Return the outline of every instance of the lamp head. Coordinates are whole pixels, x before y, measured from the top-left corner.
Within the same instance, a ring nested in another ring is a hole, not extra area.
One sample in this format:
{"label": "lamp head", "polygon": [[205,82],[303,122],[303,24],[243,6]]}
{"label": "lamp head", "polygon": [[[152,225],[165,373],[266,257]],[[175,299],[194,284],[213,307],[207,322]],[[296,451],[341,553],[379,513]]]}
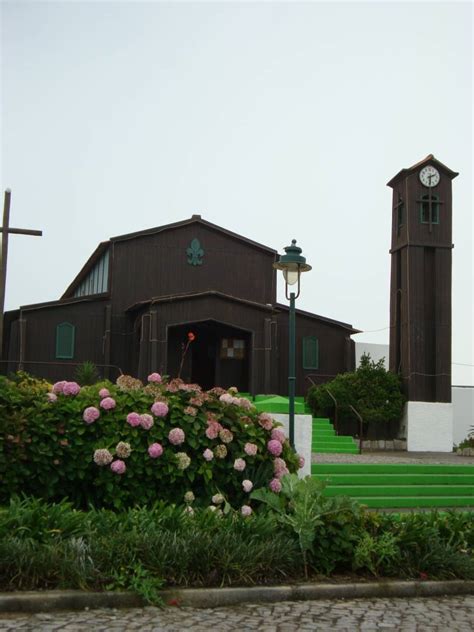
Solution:
{"label": "lamp head", "polygon": [[286,254],[279,257],[279,261],[274,263],[273,267],[278,270],[282,270],[285,280],[288,285],[293,285],[298,282],[301,273],[312,269],[310,265],[306,263],[306,258],[301,255],[302,249],[296,245],[296,240],[293,238],[291,245],[284,248]]}

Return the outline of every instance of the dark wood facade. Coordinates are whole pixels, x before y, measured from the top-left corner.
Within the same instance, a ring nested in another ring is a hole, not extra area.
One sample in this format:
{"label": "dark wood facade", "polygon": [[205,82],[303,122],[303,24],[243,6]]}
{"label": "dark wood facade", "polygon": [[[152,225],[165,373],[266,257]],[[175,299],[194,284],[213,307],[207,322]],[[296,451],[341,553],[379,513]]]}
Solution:
{"label": "dark wood facade", "polygon": [[[451,402],[451,288],[452,266],[452,180],[457,174],[430,155],[426,159],[410,168],[402,170],[388,184],[393,190],[392,219],[390,311],[390,369],[401,374],[407,401]],[[439,172],[439,182],[434,186],[425,186],[420,179],[420,172],[426,167],[433,167]]]}
{"label": "dark wood facade", "polygon": [[[101,243],[59,301],[27,306],[6,314],[4,342],[10,371],[21,366],[30,372],[51,379],[71,379],[77,364],[91,360],[101,369],[101,373],[114,379],[120,371],[144,378],[153,371],[176,376],[180,369],[183,346],[190,331],[197,337],[189,347],[181,368],[182,379],[201,383],[203,387],[236,385],[242,391],[287,394],[288,340],[288,307],[276,303],[276,272],[272,267],[278,256],[276,251],[203,220],[199,215],[188,220],[138,233],[116,237]],[[297,393],[303,395],[312,380],[317,383],[354,368],[354,350],[350,335],[357,332],[350,325],[297,310]],[[56,345],[57,326],[68,322],[75,330],[74,354],[67,360],[58,360]],[[303,369],[303,346],[307,337],[318,340],[319,354],[317,366]]]}

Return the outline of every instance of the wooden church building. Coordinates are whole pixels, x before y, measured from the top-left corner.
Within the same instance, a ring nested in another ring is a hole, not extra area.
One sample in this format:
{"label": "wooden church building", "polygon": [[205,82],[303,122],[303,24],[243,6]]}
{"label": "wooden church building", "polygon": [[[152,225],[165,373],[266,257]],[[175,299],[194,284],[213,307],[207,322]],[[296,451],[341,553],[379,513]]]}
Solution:
{"label": "wooden church building", "polygon": [[[175,377],[178,373],[189,332],[195,336],[186,354],[181,371],[181,378],[200,384],[204,388],[237,386],[242,392],[287,394],[288,368],[288,307],[276,302],[276,272],[272,264],[278,260],[278,252],[193,215],[190,219],[147,230],[115,237],[100,244],[59,300],[27,306],[5,313],[3,349],[9,372],[21,369],[50,380],[72,379],[77,366],[87,360],[96,364],[101,374],[115,381],[120,372],[143,378],[155,371]],[[354,369],[354,345],[350,335],[358,332],[351,325],[297,309],[296,316],[297,394],[304,394],[311,382],[321,383],[342,372]]]}

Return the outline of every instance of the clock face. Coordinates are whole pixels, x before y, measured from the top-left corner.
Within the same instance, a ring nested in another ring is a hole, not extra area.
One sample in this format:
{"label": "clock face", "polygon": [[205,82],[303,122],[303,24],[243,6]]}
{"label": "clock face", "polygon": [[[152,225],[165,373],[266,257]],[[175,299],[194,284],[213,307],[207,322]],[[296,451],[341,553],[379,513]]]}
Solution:
{"label": "clock face", "polygon": [[422,184],[428,187],[433,187],[437,185],[440,180],[440,175],[438,171],[435,167],[431,166],[427,166],[420,170],[419,177]]}

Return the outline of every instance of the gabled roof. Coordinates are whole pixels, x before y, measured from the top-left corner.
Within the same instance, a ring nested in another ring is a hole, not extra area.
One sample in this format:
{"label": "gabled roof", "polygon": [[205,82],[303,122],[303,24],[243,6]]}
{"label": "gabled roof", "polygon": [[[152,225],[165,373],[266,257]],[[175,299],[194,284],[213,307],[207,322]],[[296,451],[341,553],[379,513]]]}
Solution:
{"label": "gabled roof", "polygon": [[454,172],[445,165],[435,158],[433,154],[429,154],[428,156],[419,162],[412,166],[408,168],[403,169],[394,176],[387,184],[387,186],[393,187],[399,180],[406,177],[419,169],[423,166],[429,164],[433,165],[443,172],[449,177],[453,180],[458,174],[459,176],[458,172]]}
{"label": "gabled roof", "polygon": [[277,251],[205,220],[199,215],[194,214],[190,219],[184,220],[153,228],[113,237],[107,241],[101,242],[61,297],[62,299],[72,297],[76,288],[85,278],[91,270],[97,261],[111,244],[151,235],[194,224],[200,224],[213,230],[240,241],[252,247],[256,248],[277,257]]}
{"label": "gabled roof", "polygon": [[245,243],[253,247],[264,251],[271,254],[277,254],[277,251],[233,232],[223,228],[217,225],[202,219],[201,215],[195,214],[189,219],[145,230],[123,235],[112,237],[110,241],[114,242],[118,242],[163,232],[174,229],[193,224],[200,224],[213,230],[221,233],[227,236]]}

